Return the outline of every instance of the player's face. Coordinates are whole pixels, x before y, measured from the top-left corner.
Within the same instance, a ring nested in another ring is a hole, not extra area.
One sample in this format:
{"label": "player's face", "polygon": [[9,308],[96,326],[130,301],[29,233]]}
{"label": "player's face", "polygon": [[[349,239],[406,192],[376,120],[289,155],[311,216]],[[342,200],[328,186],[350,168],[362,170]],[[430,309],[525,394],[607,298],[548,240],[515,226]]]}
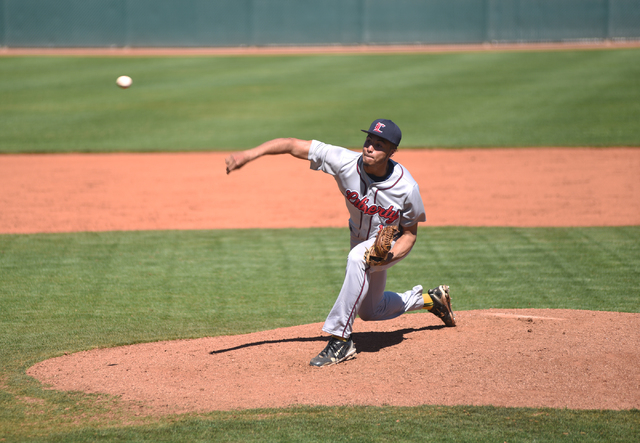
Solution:
{"label": "player's face", "polygon": [[[381,176],[386,173],[387,162],[397,149],[395,145],[388,141],[375,135],[368,134],[363,147],[363,162],[366,172]],[[381,174],[376,173],[382,170]]]}

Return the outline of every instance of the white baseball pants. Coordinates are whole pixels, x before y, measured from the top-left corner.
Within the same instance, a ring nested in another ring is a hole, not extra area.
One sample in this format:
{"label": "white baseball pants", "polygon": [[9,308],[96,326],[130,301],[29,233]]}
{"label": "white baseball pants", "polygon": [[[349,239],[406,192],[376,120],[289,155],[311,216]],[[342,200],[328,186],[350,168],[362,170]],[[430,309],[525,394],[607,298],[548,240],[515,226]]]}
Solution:
{"label": "white baseball pants", "polygon": [[392,319],[408,311],[418,310],[424,308],[423,287],[419,285],[404,293],[385,291],[387,269],[398,263],[399,261],[383,266],[368,268],[365,263],[364,256],[365,250],[374,243],[375,237],[366,241],[358,243],[352,239],[352,248],[348,256],[345,279],[337,299],[324,324],[323,329],[326,333],[340,337],[347,338],[351,335],[354,320],[357,314],[363,321],[375,321]]}

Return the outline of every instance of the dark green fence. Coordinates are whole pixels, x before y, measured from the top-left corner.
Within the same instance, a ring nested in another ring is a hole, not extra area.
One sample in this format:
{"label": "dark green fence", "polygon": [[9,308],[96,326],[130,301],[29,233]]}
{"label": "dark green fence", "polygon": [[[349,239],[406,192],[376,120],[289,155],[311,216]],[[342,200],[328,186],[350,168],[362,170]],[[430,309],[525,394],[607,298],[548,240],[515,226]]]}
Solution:
{"label": "dark green fence", "polygon": [[640,0],[0,0],[0,46],[17,47],[189,47],[288,45],[421,44],[531,41],[535,42],[592,39],[640,39]]}

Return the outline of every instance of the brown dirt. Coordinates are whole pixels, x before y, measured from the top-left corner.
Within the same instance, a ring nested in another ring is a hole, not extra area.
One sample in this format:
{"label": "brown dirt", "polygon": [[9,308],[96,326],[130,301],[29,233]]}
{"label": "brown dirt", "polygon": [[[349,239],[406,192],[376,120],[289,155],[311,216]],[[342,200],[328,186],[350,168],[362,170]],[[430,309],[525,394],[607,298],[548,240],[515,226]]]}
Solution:
{"label": "brown dirt", "polygon": [[45,361],[29,369],[28,374],[57,389],[117,395],[128,401],[142,402],[158,413],[282,407],[293,405],[385,405],[412,406],[426,404],[451,405],[482,405],[584,409],[623,409],[640,408],[640,338],[637,314],[562,310],[485,310],[459,312],[457,328],[445,328],[437,318],[429,313],[409,314],[387,322],[356,322],[354,341],[359,352],[354,360],[326,368],[312,368],[307,363],[324,346],[326,339],[319,336],[320,323],[236,336],[153,343],[82,352]]}
{"label": "brown dirt", "polygon": [[[354,338],[359,352],[354,360],[330,368],[309,368],[308,362],[326,343],[320,333],[321,323],[237,336],[155,343],[83,352],[40,362],[27,373],[55,389],[108,393],[144,403],[153,414],[298,405],[382,405],[459,404],[597,409],[640,409],[640,314],[559,310],[487,310],[458,312],[459,327],[446,329],[429,313],[410,314],[391,321],[374,323],[356,322]],[[347,211],[330,176],[309,170],[298,159],[268,157],[226,177],[222,153],[185,154],[37,155],[9,155],[0,157],[0,233],[24,233],[120,230],[346,226]],[[430,216],[426,225],[507,226],[607,226],[640,225],[640,149],[528,149],[400,151],[396,159],[407,166],[419,183]]]}
{"label": "brown dirt", "polygon": [[237,47],[188,47],[164,48],[160,47],[94,48],[12,48],[6,47],[0,48],[0,56],[108,56],[120,57],[125,56],[220,56],[326,54],[360,54],[383,53],[429,53],[495,51],[544,51],[567,50],[604,50],[634,48],[640,47],[640,40],[604,40],[600,41],[587,40],[574,42],[506,43],[452,44],[416,44],[394,45],[360,45],[346,46],[342,45],[320,46],[259,46]]}
{"label": "brown dirt", "polygon": [[[348,212],[332,178],[325,174],[309,170],[308,166],[289,156],[266,157],[229,176],[225,174],[224,153],[171,154],[0,155],[0,233],[72,232],[79,231],[315,227],[346,227]],[[428,212],[426,226],[609,226],[640,225],[640,148],[570,149],[419,150],[400,150],[395,159],[406,165],[419,183]]]}

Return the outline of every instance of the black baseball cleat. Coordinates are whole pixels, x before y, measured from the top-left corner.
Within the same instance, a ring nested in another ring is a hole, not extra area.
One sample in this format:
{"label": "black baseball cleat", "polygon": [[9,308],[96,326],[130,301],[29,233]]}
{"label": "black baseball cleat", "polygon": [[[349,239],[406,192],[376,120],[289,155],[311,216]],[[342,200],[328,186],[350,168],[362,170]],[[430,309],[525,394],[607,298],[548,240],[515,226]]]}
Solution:
{"label": "black baseball cleat", "polygon": [[433,302],[433,306],[430,310],[432,313],[442,319],[446,326],[451,327],[456,326],[456,320],[451,308],[451,300],[449,292],[449,286],[445,285],[441,285],[436,288],[427,291]]}
{"label": "black baseball cleat", "polygon": [[346,341],[342,341],[334,337],[331,337],[325,349],[310,361],[310,365],[318,367],[333,365],[350,359],[355,357],[356,349],[351,338]]}

